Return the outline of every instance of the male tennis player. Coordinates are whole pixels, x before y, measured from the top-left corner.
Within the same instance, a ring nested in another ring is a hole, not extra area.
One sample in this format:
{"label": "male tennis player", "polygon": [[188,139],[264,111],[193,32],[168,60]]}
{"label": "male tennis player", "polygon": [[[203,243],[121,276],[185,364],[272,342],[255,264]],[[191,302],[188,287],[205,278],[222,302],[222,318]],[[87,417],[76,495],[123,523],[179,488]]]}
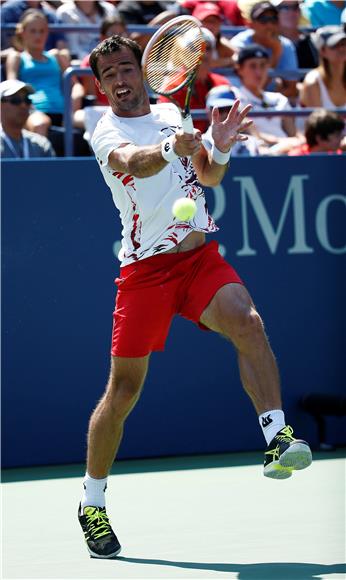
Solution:
{"label": "male tennis player", "polygon": [[[110,108],[98,123],[92,138],[92,145],[103,176],[111,190],[115,204],[119,210],[123,228],[120,274],[116,281],[118,288],[114,317],[110,377],[104,395],[91,416],[88,435],[87,471],[84,480],[84,491],[78,514],[90,554],[98,558],[112,558],[122,549],[110,525],[105,506],[105,493],[107,477],[120,443],[126,418],[138,400],[147,372],[151,351],[163,350],[172,317],[177,313],[202,327],[215,331],[231,340],[237,350],[242,383],[256,410],[268,446],[265,454],[264,475],[281,480],[290,477],[293,470],[306,468],[311,462],[311,453],[307,443],[293,438],[292,429],[286,425],[281,403],[278,369],[263,328],[263,323],[249,295],[237,273],[220,255],[216,241],[205,243],[206,234],[218,229],[208,212],[202,185],[214,186],[220,183],[227,169],[232,144],[247,137],[241,134],[249,125],[245,118],[250,106],[240,111],[237,100],[224,121],[220,122],[217,108],[213,111],[211,135],[214,144],[208,154],[202,145],[200,131],[190,135],[182,133],[180,112],[171,104],[150,105],[141,72],[141,50],[133,40],[113,35],[101,43],[91,52],[90,61],[99,90],[108,97]],[[173,217],[171,209],[175,200],[182,197],[194,198],[198,211],[191,221],[181,222]]]}

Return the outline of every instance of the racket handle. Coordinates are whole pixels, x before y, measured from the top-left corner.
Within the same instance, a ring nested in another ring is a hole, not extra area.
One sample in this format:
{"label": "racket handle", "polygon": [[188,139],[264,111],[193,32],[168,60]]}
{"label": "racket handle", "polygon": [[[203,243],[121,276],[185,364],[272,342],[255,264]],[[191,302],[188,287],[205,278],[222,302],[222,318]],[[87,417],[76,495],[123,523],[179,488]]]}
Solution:
{"label": "racket handle", "polygon": [[182,116],[182,128],[184,132],[185,133],[189,134],[193,134],[194,130],[194,128],[191,114],[187,114],[186,116]]}

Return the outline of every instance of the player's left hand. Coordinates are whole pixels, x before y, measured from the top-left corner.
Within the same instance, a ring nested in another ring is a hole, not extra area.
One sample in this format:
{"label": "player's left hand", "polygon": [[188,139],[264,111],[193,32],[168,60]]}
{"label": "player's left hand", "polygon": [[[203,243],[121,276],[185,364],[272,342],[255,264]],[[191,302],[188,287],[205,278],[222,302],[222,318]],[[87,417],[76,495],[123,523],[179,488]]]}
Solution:
{"label": "player's left hand", "polygon": [[247,136],[242,133],[252,125],[252,120],[247,120],[245,119],[252,107],[251,103],[239,111],[240,102],[237,98],[224,121],[220,121],[219,111],[215,106],[212,111],[212,117],[211,132],[215,145],[220,151],[225,152],[229,151],[233,144],[238,141],[243,141],[247,139]]}

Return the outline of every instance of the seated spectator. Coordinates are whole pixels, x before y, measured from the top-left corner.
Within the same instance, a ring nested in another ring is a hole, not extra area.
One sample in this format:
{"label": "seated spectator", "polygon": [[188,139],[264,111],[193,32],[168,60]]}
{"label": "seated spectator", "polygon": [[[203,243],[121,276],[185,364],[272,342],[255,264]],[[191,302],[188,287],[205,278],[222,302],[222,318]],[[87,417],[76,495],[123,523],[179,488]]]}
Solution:
{"label": "seated spectator", "polygon": [[232,47],[237,51],[250,44],[258,44],[267,50],[270,60],[270,67],[280,71],[280,81],[277,81],[277,88],[273,83],[269,83],[268,90],[272,90],[275,88],[288,97],[296,97],[297,93],[296,88],[296,80],[290,80],[285,78],[284,72],[294,70],[298,68],[298,62],[295,47],[291,40],[279,34],[279,29],[278,10],[270,1],[262,1],[253,5],[250,12],[250,17],[249,28],[235,35],[231,40]]}
{"label": "seated spectator", "polygon": [[[87,75],[80,78],[83,89],[83,98],[94,97],[93,102],[83,108],[75,111],[74,116],[74,126],[85,129],[85,113],[89,115],[93,113],[88,109],[97,107],[97,111],[100,111],[99,106],[109,106],[108,100],[106,96],[100,92],[94,81],[94,77],[91,75]],[[120,16],[106,17],[102,23],[100,29],[100,35],[99,42],[115,34],[122,36],[128,36],[127,30],[125,24]],[[83,68],[90,68],[89,59],[90,55],[86,55],[82,61],[80,66]],[[96,117],[92,114],[92,118]]]}
{"label": "seated spectator", "polygon": [[[118,11],[113,5],[106,1],[87,0],[77,1],[70,1],[70,0],[61,4],[56,12],[59,22],[64,24],[85,25],[95,25],[99,28],[103,19],[109,17],[119,15]],[[96,30],[95,32],[71,32],[66,35],[69,51],[73,60],[81,61],[96,46],[99,41],[99,35]]]}
{"label": "seated spectator", "polygon": [[315,68],[318,64],[318,53],[315,46],[312,41],[309,33],[301,31],[299,27],[301,16],[301,12],[300,8],[301,4],[301,0],[271,0],[278,10],[279,22],[279,31],[281,35],[291,40],[295,47],[298,61],[299,68]]}
{"label": "seated spectator", "polygon": [[193,17],[200,21],[203,27],[211,31],[216,40],[216,44],[213,53],[211,64],[211,68],[222,67],[234,67],[233,56],[234,52],[229,39],[221,34],[222,12],[218,4],[211,2],[202,2],[198,2],[192,13]]}
{"label": "seated spectator", "polygon": [[300,95],[300,101],[302,106],[309,107],[321,107],[327,109],[332,109],[346,106],[346,34],[341,26],[326,26],[319,29],[311,35],[314,42],[319,53],[320,63],[318,67],[308,72],[302,84]]}
{"label": "seated spectator", "polygon": [[[202,28],[202,31],[205,38],[206,46],[206,50],[201,64],[198,70],[196,80],[194,86],[190,104],[191,109],[206,109],[206,95],[214,86],[223,85],[230,85],[229,81],[225,76],[212,72],[211,73],[212,52],[215,47],[215,38],[211,32],[208,29]],[[186,93],[186,89],[182,89],[172,96],[175,101],[183,108],[184,104]],[[201,119],[203,120],[194,120],[194,126],[202,132],[206,131],[208,127],[208,121]],[[157,102],[171,102],[168,98],[159,95]]]}
{"label": "seated spectator", "polygon": [[[237,89],[233,88],[228,85],[221,85],[211,89],[207,95],[206,100],[206,105],[209,123],[212,121],[212,111],[214,107],[218,108],[221,122],[225,120],[234,103],[239,97],[237,94]],[[242,141],[237,141],[232,147],[231,152],[231,156],[256,156],[260,154],[256,138],[250,134],[248,130],[243,130],[242,133],[247,133],[247,139]],[[202,138],[203,146],[209,151],[212,147],[211,124],[205,134],[203,134]]]}
{"label": "seated spectator", "polygon": [[310,114],[305,123],[305,128],[304,135],[307,142],[289,151],[288,155],[292,156],[307,155],[315,153],[336,153],[340,154],[346,151],[346,143],[343,137],[343,132],[345,127],[345,123],[341,116],[334,112],[323,109],[319,109]]}
{"label": "seated spectator", "polygon": [[[44,48],[48,34],[48,22],[46,16],[38,10],[31,9],[26,12],[17,26],[16,39],[23,52],[12,51],[7,58],[6,67],[7,79],[18,79],[33,86],[35,90],[31,100],[36,110],[29,117],[27,125],[29,129],[47,136],[50,125],[61,126],[63,121],[64,99],[62,88],[62,72],[71,64],[67,50],[59,51],[55,49],[46,52]],[[80,108],[77,96],[74,106]]]}
{"label": "seated spectator", "polygon": [[[252,103],[254,111],[270,109],[274,109],[280,111],[290,110],[291,106],[287,98],[280,93],[265,91],[264,88],[266,86],[269,67],[269,56],[266,50],[259,45],[254,44],[246,47],[239,51],[236,69],[241,81],[241,85],[237,88],[243,106]],[[269,154],[276,154],[279,149],[280,153],[284,153],[291,147],[300,144],[301,138],[296,131],[295,121],[293,117],[267,117],[256,117],[254,121],[254,130],[260,140],[268,147],[276,146],[276,148],[268,151]]]}
{"label": "seated spectator", "polygon": [[313,28],[317,28],[329,25],[340,25],[342,12],[346,5],[345,0],[305,0],[302,6],[303,15],[307,18]]}
{"label": "seated spectator", "polygon": [[34,89],[29,85],[23,82],[16,80],[7,80],[0,83],[1,115],[2,124],[1,129],[0,150],[2,158],[19,158],[54,157],[55,153],[50,142],[43,136],[25,130],[24,127],[29,116],[31,101],[30,95],[34,94]]}
{"label": "seated spectator", "polygon": [[[29,9],[36,9],[41,11],[47,18],[49,25],[53,25],[58,23],[58,21],[55,10],[50,7],[47,3],[36,0],[10,0],[2,4],[0,9],[1,21],[2,26],[6,24],[14,23],[18,23],[21,19],[24,13]],[[53,48],[61,49],[66,48],[66,43],[64,34],[57,32],[49,33],[44,50],[49,50]],[[15,31],[2,29],[1,36],[1,47],[2,51],[13,46]]]}

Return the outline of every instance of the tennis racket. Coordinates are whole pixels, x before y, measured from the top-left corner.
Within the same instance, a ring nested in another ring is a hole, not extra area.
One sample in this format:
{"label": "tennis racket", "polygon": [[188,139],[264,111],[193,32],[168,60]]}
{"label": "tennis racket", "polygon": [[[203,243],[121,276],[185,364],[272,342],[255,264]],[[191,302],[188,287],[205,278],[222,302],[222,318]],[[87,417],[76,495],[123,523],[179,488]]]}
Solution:
{"label": "tennis racket", "polygon": [[177,92],[184,88],[187,90],[183,109],[179,107],[182,119],[182,126],[184,133],[193,133],[193,123],[190,111],[190,103],[194,82],[205,51],[205,41],[198,20],[190,16],[180,16],[171,20],[159,28],[149,41],[143,53],[142,62],[144,77],[149,87],[154,93],[167,97],[177,105],[173,97]]}

